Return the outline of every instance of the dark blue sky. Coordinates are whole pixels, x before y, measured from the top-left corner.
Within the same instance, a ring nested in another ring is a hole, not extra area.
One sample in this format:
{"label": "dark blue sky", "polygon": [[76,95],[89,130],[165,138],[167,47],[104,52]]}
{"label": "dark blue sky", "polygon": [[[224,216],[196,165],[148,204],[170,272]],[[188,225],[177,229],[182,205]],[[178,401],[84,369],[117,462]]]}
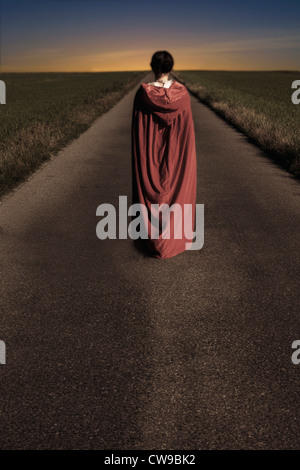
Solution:
{"label": "dark blue sky", "polygon": [[2,71],[47,71],[143,70],[148,69],[151,55],[157,49],[168,49],[175,57],[175,69],[300,69],[300,0],[253,0],[247,3],[236,0],[212,0],[208,1],[184,0],[156,1],[152,0],[1,0],[2,10]]}

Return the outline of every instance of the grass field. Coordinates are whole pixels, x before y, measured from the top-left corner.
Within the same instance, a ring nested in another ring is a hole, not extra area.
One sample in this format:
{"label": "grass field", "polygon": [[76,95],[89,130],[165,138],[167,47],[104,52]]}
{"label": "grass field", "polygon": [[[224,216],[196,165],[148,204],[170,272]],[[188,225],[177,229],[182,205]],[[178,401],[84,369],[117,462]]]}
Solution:
{"label": "grass field", "polygon": [[25,178],[43,162],[88,128],[95,119],[108,110],[131,88],[145,76],[147,72],[107,72],[99,73],[3,73],[0,77],[6,84],[6,104],[0,106],[0,196]]}
{"label": "grass field", "polygon": [[292,91],[291,87],[293,80],[300,80],[300,72],[246,72],[200,71],[179,71],[174,73],[175,77],[184,83],[202,101],[214,109],[248,136],[292,173],[298,175],[300,174],[300,105],[294,105],[291,100]]}

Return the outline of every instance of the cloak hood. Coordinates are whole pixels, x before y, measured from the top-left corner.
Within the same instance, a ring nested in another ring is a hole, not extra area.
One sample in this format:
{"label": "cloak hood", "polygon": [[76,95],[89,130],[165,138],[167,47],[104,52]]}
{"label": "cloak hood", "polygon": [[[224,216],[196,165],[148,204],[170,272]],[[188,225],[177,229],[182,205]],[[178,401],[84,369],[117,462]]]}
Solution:
{"label": "cloak hood", "polygon": [[174,118],[175,118],[190,106],[190,101],[188,91],[184,85],[176,81],[174,81],[169,88],[160,87],[144,83],[140,87],[139,92],[140,104],[144,111],[152,113],[159,121],[166,125],[170,125]]}

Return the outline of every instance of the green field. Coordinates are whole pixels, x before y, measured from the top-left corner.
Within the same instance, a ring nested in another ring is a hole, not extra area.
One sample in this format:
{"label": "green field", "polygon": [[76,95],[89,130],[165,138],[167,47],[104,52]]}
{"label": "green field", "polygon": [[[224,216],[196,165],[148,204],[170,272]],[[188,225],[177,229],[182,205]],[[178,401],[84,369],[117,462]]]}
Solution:
{"label": "green field", "polygon": [[248,136],[292,173],[300,175],[300,105],[294,105],[291,100],[291,96],[294,90],[291,89],[292,81],[300,79],[300,72],[240,72],[206,71],[178,71],[173,74],[205,103],[214,109]]}
{"label": "green field", "polygon": [[16,184],[25,178],[40,165],[40,163],[56,153],[68,143],[89,127],[96,118],[111,108],[126,92],[140,81],[145,76],[146,72],[105,72],[98,73],[3,73],[0,77],[6,84],[6,105],[0,105],[0,195],[4,194]]}
{"label": "green field", "polygon": [[[6,83],[7,90],[6,105],[0,105],[0,195],[2,195],[33,172],[40,164],[86,130],[96,118],[108,110],[131,88],[145,76],[147,72],[107,72],[103,73],[23,73],[1,74],[0,79]],[[173,74],[204,102],[208,104],[241,130],[294,174],[300,174],[300,105],[294,105],[291,100],[291,85],[294,80],[300,79],[300,73],[292,72],[245,72],[177,71]]]}

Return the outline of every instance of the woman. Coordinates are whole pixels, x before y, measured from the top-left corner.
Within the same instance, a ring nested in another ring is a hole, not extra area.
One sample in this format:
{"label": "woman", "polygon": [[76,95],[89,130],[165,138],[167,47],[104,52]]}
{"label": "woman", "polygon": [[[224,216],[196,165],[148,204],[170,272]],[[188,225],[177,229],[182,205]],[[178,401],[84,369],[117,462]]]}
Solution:
{"label": "woman", "polygon": [[150,83],[142,83],[135,96],[132,120],[132,167],[133,203],[143,204],[148,210],[143,212],[145,227],[148,238],[143,242],[151,256],[162,259],[170,258],[190,248],[191,244],[195,218],[196,190],[196,154],[194,128],[188,91],[184,85],[170,78],[169,75],[173,68],[174,62],[171,54],[166,51],[158,51],[152,56],[151,67],[155,77],[155,81]]}

